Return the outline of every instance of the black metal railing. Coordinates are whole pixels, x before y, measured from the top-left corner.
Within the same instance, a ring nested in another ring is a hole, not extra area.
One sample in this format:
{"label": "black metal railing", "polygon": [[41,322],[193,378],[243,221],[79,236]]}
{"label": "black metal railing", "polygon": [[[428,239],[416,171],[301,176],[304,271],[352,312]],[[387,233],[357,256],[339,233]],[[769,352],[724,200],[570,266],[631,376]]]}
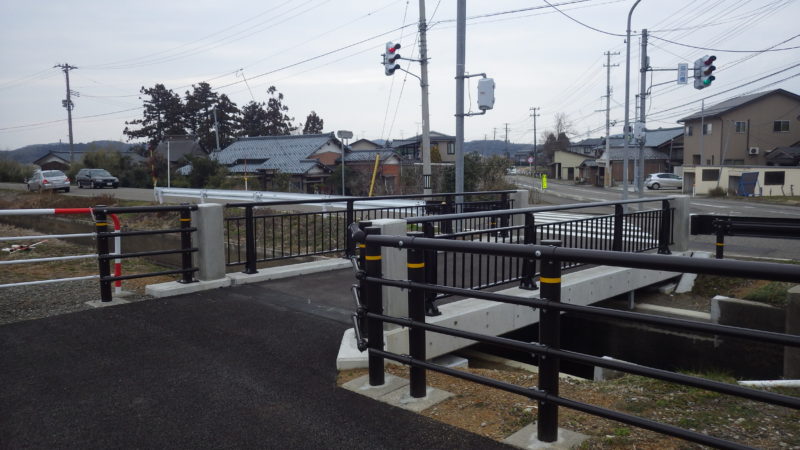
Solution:
{"label": "black metal railing", "polygon": [[788,218],[759,217],[723,216],[713,215],[692,215],[691,220],[690,234],[695,235],[716,235],[716,259],[724,259],[725,236],[738,236],[783,239],[800,239],[800,219]]}
{"label": "black metal railing", "polygon": [[[457,194],[409,195],[370,197],[341,197],[311,200],[234,203],[226,205],[225,231],[226,266],[244,265],[244,273],[257,273],[257,263],[293,258],[340,254],[351,256],[356,252],[347,232],[347,224],[367,220],[416,217],[426,215],[514,208],[510,194],[516,191],[489,191],[461,193],[466,201],[456,203]],[[381,200],[419,200],[419,204],[407,206],[369,207],[369,202]],[[324,209],[320,211],[286,213],[279,210],[289,206],[302,208]]]}
{"label": "black metal railing", "polygon": [[[643,252],[655,250],[663,254],[670,254],[669,246],[674,242],[674,211],[669,202],[671,197],[552,206],[408,218],[409,227],[421,228],[426,238],[487,242],[535,244],[544,240],[559,239],[564,247],[629,252]],[[441,285],[474,289],[484,289],[519,281],[521,288],[534,289],[533,279],[537,274],[535,261],[495,255],[428,251],[425,256],[427,281]],[[613,206],[615,213],[552,223],[536,223],[536,213],[573,210]],[[659,202],[661,208],[624,212],[625,205],[646,203]],[[578,267],[584,263],[572,261],[562,261],[562,270]],[[449,295],[428,293],[429,300]]]}
{"label": "black metal railing", "polygon": [[[116,281],[159,276],[181,274],[179,282],[190,283],[195,281],[192,275],[199,269],[192,266],[192,253],[199,250],[192,246],[192,233],[198,229],[191,225],[191,211],[197,210],[197,205],[187,205],[176,206],[116,207],[110,207],[99,205],[92,208],[92,213],[95,220],[95,224],[100,282],[101,302],[112,302],[112,283]],[[153,230],[109,232],[108,216],[112,214],[151,213],[163,213],[165,212],[175,212],[179,214],[177,226],[173,228]],[[180,248],[169,250],[160,250],[111,254],[109,250],[109,240],[119,236],[124,241],[125,236],[163,235],[168,234],[180,234]],[[177,254],[181,257],[180,269],[124,275],[112,275],[111,264],[113,259],[120,259]]]}
{"label": "black metal railing", "polygon": [[[426,390],[425,374],[428,369],[528,397],[538,402],[537,436],[540,441],[553,443],[557,439],[559,407],[565,407],[702,444],[720,448],[748,448],[736,442],[559,396],[559,374],[561,361],[569,361],[606,368],[788,408],[800,409],[800,398],[747,388],[665,370],[560,349],[559,337],[561,332],[560,318],[562,312],[619,319],[633,322],[671,327],[678,330],[741,338],[785,346],[800,348],[800,336],[684,320],[560,302],[562,260],[625,267],[755,278],[768,280],[800,282],[800,265],[725,260],[718,261],[659,254],[637,254],[603,250],[562,248],[558,240],[523,246],[503,243],[433,239],[415,236],[382,236],[376,226],[362,230],[354,225],[350,229],[356,241],[363,244],[361,263],[357,272],[360,287],[354,290],[358,307],[353,319],[358,348],[369,352],[369,384],[375,386],[384,384],[384,360],[389,359],[410,366],[410,395],[415,398],[424,397]],[[529,299],[494,293],[431,284],[424,281],[425,251],[448,251],[513,257],[540,261],[542,266],[540,299]],[[526,342],[426,323],[424,311],[425,291],[472,297],[534,308],[540,310],[538,342]],[[528,388],[426,362],[426,332],[453,336],[533,354],[539,357],[539,379],[537,388]],[[408,281],[382,278],[380,256],[382,247],[404,248],[408,251]],[[409,317],[385,316],[382,306],[382,285],[408,289]],[[409,354],[403,355],[384,350],[383,329],[384,322],[409,328]]]}

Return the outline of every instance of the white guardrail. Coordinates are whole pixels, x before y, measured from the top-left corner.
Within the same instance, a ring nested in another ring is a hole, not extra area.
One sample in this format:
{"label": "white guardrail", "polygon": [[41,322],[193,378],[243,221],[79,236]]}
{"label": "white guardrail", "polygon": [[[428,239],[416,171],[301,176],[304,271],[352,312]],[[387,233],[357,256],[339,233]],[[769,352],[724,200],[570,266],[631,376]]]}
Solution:
{"label": "white guardrail", "polygon": [[[330,199],[341,199],[341,196],[264,191],[250,191],[228,190],[175,188],[155,187],[154,192],[155,200],[163,205],[165,197],[177,197],[198,199],[198,203],[205,203],[211,200],[220,200],[234,202],[296,201],[303,200],[312,201],[320,199],[319,203],[309,203],[303,205],[322,207],[324,212],[329,208],[346,209],[346,202],[324,202]],[[420,200],[385,200],[359,201],[354,202],[354,209],[389,208],[424,206],[426,201]]]}

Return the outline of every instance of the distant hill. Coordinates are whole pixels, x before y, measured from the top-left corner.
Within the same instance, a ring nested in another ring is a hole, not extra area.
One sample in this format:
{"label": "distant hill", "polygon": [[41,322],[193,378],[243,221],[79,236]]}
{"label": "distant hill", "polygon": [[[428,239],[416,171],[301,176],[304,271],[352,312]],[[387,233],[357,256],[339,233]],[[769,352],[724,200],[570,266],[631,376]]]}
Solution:
{"label": "distant hill", "polygon": [[496,155],[505,156],[508,151],[508,156],[513,157],[516,152],[529,152],[533,149],[533,144],[520,144],[510,143],[506,144],[504,141],[492,140],[474,140],[464,143],[464,152],[466,153],[477,152],[487,157]]}
{"label": "distant hill", "polygon": [[[70,152],[69,143],[52,143],[48,144],[38,144],[30,145],[9,151],[0,151],[0,159],[7,159],[26,164],[32,163],[46,154],[51,151],[66,152]],[[125,151],[135,144],[108,140],[103,140],[86,143],[77,143],[73,145],[73,152],[78,153],[83,153],[101,150],[107,150],[121,152]]]}

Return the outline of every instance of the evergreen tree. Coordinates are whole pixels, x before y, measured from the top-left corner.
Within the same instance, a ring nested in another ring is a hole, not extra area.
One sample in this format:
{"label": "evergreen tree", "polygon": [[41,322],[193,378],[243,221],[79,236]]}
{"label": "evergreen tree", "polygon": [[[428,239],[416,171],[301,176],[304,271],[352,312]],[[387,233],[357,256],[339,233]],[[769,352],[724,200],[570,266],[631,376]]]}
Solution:
{"label": "evergreen tree", "polygon": [[283,102],[284,97],[282,93],[278,92],[275,86],[270,86],[267,92],[270,96],[266,106],[266,131],[265,135],[272,136],[288,135],[297,128],[292,125],[294,118],[289,116],[287,113],[289,109]]}
{"label": "evergreen tree", "polygon": [[323,132],[324,122],[316,113],[315,111],[311,111],[311,112],[307,117],[305,125],[303,129],[303,134],[320,134]]}
{"label": "evergreen tree", "polygon": [[267,135],[267,128],[266,124],[267,120],[267,111],[264,109],[265,103],[252,101],[242,108],[240,135],[248,137],[265,136]]}
{"label": "evergreen tree", "polygon": [[[208,153],[217,149],[217,138],[215,129],[218,126],[220,148],[224,148],[235,140],[235,136],[239,133],[241,113],[235,104],[224,94],[219,95],[213,91],[207,81],[192,86],[193,92],[186,91],[184,116],[187,126],[191,132],[196,136],[201,147]],[[215,109],[216,111],[216,125],[215,122]]]}
{"label": "evergreen tree", "polygon": [[129,140],[145,138],[149,147],[154,147],[167,135],[185,135],[186,131],[183,112],[184,106],[179,96],[171,90],[166,89],[163,84],[157,84],[151,88],[141,88],[140,93],[150,97],[143,100],[143,118],[130,121],[124,124],[139,127],[135,130],[126,126],[123,132]]}

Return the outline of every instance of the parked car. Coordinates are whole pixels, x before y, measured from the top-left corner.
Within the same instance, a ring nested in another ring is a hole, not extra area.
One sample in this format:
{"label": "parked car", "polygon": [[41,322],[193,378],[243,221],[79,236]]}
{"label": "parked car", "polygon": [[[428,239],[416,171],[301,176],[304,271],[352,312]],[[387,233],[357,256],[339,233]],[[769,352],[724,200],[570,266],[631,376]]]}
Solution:
{"label": "parked car", "polygon": [[107,170],[103,169],[80,169],[76,176],[76,183],[79,188],[87,187],[92,189],[97,188],[110,187],[115,189],[119,187],[119,179],[110,174]]}
{"label": "parked car", "polygon": [[649,174],[645,182],[645,186],[649,189],[674,188],[681,189],[683,186],[683,180],[681,176],[669,173],[655,173],[653,174]]}
{"label": "parked car", "polygon": [[61,170],[41,170],[35,172],[26,182],[28,190],[42,192],[46,190],[62,190],[65,192],[70,192],[70,180]]}

